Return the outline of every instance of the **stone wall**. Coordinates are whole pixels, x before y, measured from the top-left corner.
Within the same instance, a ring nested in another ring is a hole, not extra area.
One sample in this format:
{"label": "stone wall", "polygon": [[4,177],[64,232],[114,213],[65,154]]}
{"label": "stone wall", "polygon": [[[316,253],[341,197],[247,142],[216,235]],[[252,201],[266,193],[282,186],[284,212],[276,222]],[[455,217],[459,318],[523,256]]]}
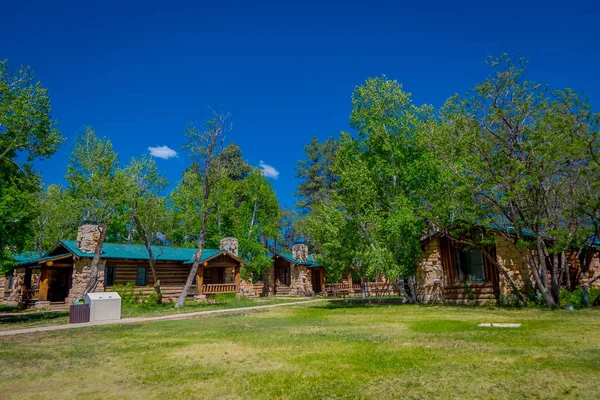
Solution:
{"label": "stone wall", "polygon": [[[506,269],[521,293],[526,293],[533,287],[532,282],[533,278],[530,272],[530,268],[520,251],[515,247],[513,243],[500,235],[496,235],[496,258],[499,264]],[[509,295],[511,292],[511,288],[506,278],[500,272],[500,295]]]}
{"label": "stone wall", "polygon": [[220,249],[223,250],[227,251],[237,257],[238,255],[238,241],[236,238],[232,237],[226,237],[220,240]]}
{"label": "stone wall", "polygon": [[92,224],[85,224],[78,227],[77,244],[78,249],[85,253],[94,253],[100,237],[100,226]]}
{"label": "stone wall", "polygon": [[0,275],[0,300],[4,299],[6,293],[8,288],[7,288],[9,281],[9,275]]}
{"label": "stone wall", "polygon": [[290,280],[290,295],[300,295],[309,296],[313,295],[311,276],[311,272],[306,266],[294,264],[292,262],[290,269],[291,273]]}
{"label": "stone wall", "polygon": [[[592,280],[593,279],[600,274],[600,250],[598,250],[593,252],[591,256],[591,260],[589,262],[589,268],[588,279]],[[600,279],[599,279],[592,283],[592,287],[600,288]]]}
{"label": "stone wall", "polygon": [[263,289],[263,296],[273,296],[274,294],[275,285],[274,272],[274,267],[271,267],[263,272],[263,280],[264,284]]}
{"label": "stone wall", "polygon": [[294,259],[300,262],[307,262],[308,260],[308,245],[301,243],[297,243],[292,246],[291,251],[293,259]]}
{"label": "stone wall", "polygon": [[249,297],[253,297],[257,296],[254,285],[250,279],[246,280],[241,280],[240,283],[240,289],[239,291],[241,295]]}
{"label": "stone wall", "polygon": [[[90,266],[92,259],[90,258],[84,258],[75,260],[73,269],[72,284],[69,294],[66,300],[67,303],[71,303],[75,299],[83,297],[86,288],[89,282],[91,270]],[[105,260],[100,259],[98,266],[98,284],[95,292],[104,292],[104,274]]]}
{"label": "stone wall", "polygon": [[23,303],[23,296],[25,288],[25,268],[15,268],[13,271],[13,282],[12,289],[5,303],[6,305],[19,306]]}
{"label": "stone wall", "polygon": [[417,301],[423,303],[435,303],[444,301],[444,280],[440,244],[439,238],[433,238],[425,244],[422,257],[422,261],[417,268],[416,279],[416,293]]}

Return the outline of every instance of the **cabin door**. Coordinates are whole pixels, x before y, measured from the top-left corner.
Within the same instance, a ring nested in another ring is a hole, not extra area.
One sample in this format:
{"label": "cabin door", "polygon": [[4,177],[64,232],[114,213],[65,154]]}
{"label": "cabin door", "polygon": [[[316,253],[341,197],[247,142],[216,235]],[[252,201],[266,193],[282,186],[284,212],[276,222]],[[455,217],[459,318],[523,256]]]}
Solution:
{"label": "cabin door", "polygon": [[282,285],[289,286],[290,284],[289,271],[289,267],[285,266],[287,267],[280,267],[279,270],[279,284]]}
{"label": "cabin door", "polygon": [[317,269],[313,269],[311,272],[312,286],[314,294],[315,293],[320,293],[322,288],[321,287],[321,271]]}
{"label": "cabin door", "polygon": [[72,268],[55,268],[49,270],[48,277],[48,300],[52,302],[60,302],[64,301],[68,296],[71,286],[72,272]]}

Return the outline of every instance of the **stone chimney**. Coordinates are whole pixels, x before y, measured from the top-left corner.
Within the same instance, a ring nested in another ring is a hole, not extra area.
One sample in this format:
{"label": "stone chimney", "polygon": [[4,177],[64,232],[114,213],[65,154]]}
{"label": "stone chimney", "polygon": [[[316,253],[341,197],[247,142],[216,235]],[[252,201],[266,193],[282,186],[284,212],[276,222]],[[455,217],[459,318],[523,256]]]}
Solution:
{"label": "stone chimney", "polygon": [[85,224],[78,227],[77,244],[77,248],[81,251],[85,253],[94,253],[100,237],[100,226],[93,224]]}
{"label": "stone chimney", "polygon": [[307,245],[303,243],[298,243],[293,245],[291,249],[293,258],[301,262],[307,262],[308,260],[308,245]]}
{"label": "stone chimney", "polygon": [[232,237],[226,237],[220,240],[220,249],[223,250],[227,251],[237,257],[238,255],[238,241],[236,238]]}

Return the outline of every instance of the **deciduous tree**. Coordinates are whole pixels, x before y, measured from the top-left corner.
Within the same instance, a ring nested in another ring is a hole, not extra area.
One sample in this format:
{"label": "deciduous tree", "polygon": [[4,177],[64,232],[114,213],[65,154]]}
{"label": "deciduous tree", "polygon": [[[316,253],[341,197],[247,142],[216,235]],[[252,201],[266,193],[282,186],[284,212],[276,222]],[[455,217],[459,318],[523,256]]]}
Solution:
{"label": "deciduous tree", "polygon": [[430,130],[429,145],[443,161],[443,167],[450,175],[445,188],[449,205],[444,206],[447,211],[452,209],[452,214],[440,213],[439,226],[446,227],[459,221],[469,230],[477,226],[489,227],[514,242],[533,273],[536,288],[550,308],[558,306],[561,283],[567,271],[567,254],[574,248],[580,248],[589,243],[591,232],[590,215],[581,211],[581,206],[588,198],[599,198],[594,190],[600,177],[593,171],[591,154],[597,154],[598,114],[593,113],[588,103],[570,89],[550,91],[547,87],[525,79],[526,63],[522,60],[515,62],[505,56],[489,62],[494,71],[490,77],[464,96],[455,95],[448,100],[440,112],[440,123]]}
{"label": "deciduous tree", "polygon": [[0,61],[0,272],[10,269],[14,264],[12,257],[13,251],[22,249],[32,237],[34,230],[33,222],[38,210],[36,198],[41,188],[41,178],[32,168],[31,161],[38,159],[43,159],[53,154],[64,141],[53,117],[48,92],[34,76],[29,67],[22,67],[13,74],[8,71],[8,61]]}

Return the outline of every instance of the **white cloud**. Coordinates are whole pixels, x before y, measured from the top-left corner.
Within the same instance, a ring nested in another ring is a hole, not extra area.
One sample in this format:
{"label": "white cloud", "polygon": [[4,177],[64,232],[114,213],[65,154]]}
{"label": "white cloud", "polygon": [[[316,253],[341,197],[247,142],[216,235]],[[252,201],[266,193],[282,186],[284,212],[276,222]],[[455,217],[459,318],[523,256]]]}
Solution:
{"label": "white cloud", "polygon": [[261,160],[259,163],[259,167],[261,170],[264,176],[269,177],[267,178],[277,179],[279,175],[279,171],[278,171],[273,167],[267,164],[266,164]]}
{"label": "white cloud", "polygon": [[152,156],[164,159],[168,159],[172,157],[176,157],[178,153],[174,150],[165,145],[162,146],[154,147],[148,147],[149,152]]}

